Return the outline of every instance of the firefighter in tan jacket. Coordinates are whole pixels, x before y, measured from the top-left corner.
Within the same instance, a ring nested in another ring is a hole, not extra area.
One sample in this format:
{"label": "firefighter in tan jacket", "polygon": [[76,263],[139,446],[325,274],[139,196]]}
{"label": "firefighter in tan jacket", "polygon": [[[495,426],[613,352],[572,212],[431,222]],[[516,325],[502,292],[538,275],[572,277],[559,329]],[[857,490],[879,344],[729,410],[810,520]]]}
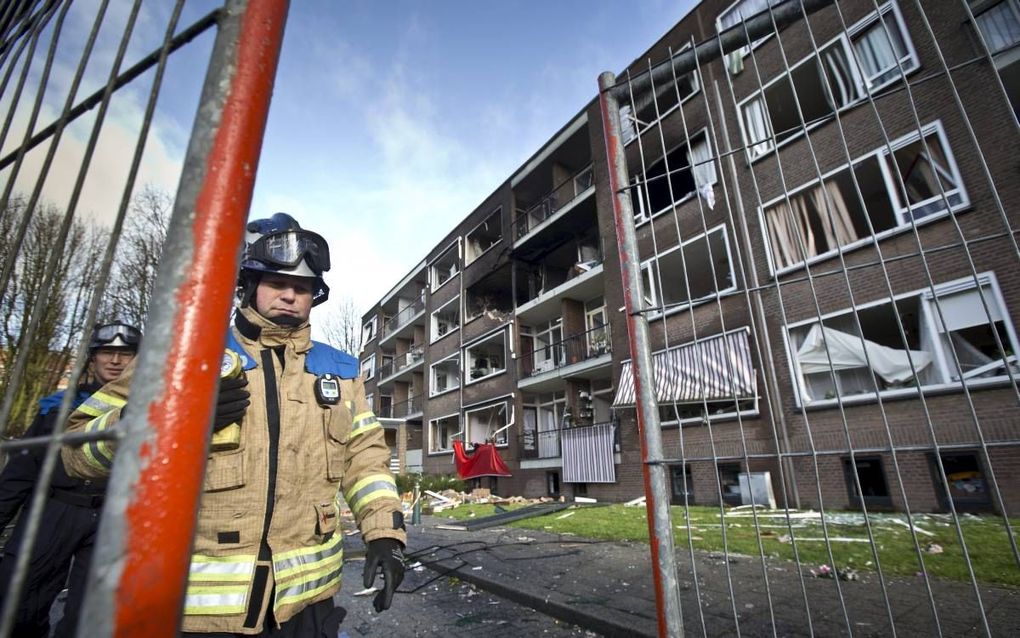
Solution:
{"label": "firefighter in tan jacket", "polygon": [[[374,602],[377,612],[388,608],[404,573],[402,550],[406,538],[399,496],[388,464],[390,455],[382,430],[366,401],[357,359],[310,339],[309,314],[329,294],[321,273],[329,269],[328,245],[320,236],[302,229],[289,215],[278,213],[270,218],[250,222],[239,282],[240,305],[226,347],[238,355],[245,374],[221,380],[184,608],[183,631],[218,635],[335,636],[344,612],[333,604],[332,595],[340,589],[343,553],[338,500],[342,492],[368,544],[363,584],[369,588],[380,570],[384,583]],[[114,426],[126,401],[131,370],[87,400],[71,417],[68,430],[95,430]],[[112,443],[94,442],[76,448],[65,447],[62,454],[69,471],[84,477],[107,476],[113,461]]]}

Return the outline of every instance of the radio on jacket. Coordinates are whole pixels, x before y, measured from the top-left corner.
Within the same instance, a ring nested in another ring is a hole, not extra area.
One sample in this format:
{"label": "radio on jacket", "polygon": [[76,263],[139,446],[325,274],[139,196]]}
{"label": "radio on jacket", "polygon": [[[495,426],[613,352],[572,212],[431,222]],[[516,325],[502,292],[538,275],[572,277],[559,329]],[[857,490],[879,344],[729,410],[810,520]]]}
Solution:
{"label": "radio on jacket", "polygon": [[[237,449],[240,444],[241,429],[239,423],[232,423],[214,432],[211,439],[210,447],[211,451],[223,451]],[[220,379],[230,379],[239,377],[243,372],[242,364],[239,356],[234,352],[228,349],[224,353],[221,363]]]}

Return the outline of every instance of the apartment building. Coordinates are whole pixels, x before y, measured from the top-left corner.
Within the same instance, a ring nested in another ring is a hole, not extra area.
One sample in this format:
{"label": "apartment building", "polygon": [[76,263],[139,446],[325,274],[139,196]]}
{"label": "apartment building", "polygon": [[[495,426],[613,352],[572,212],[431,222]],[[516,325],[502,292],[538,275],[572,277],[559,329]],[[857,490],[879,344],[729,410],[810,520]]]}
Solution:
{"label": "apartment building", "polygon": [[[1016,160],[1020,7],[1016,0],[922,3],[905,0],[845,0],[621,103],[622,136],[639,254],[644,314],[651,336],[659,418],[675,502],[745,504],[756,485],[782,503],[805,507],[932,510],[1016,508],[1020,421],[1015,317],[1020,315],[1020,254],[1013,228],[1020,195]],[[362,363],[375,409],[392,430],[396,468],[429,473],[453,473],[453,440],[494,443],[513,476],[478,481],[502,494],[584,496],[621,502],[643,494],[641,440],[637,427],[618,243],[600,105],[594,99],[459,224],[366,314]],[[704,0],[617,78],[624,82],[778,1]]]}

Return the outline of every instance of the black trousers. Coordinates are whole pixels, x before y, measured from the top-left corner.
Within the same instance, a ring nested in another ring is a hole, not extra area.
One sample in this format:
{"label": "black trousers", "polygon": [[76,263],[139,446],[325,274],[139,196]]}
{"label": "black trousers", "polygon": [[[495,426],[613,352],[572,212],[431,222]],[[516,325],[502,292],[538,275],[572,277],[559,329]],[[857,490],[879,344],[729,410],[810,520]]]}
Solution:
{"label": "black trousers", "polygon": [[[63,617],[58,624],[54,636],[58,638],[71,638],[74,634],[83,597],[101,509],[72,505],[50,498],[46,503],[37,538],[34,545],[19,603],[12,635],[27,638],[47,638],[50,629],[49,616],[50,607],[67,582],[69,590]],[[0,609],[4,603],[9,591],[27,520],[27,511],[23,510],[20,518],[0,560]]]}
{"label": "black trousers", "polygon": [[[345,608],[335,606],[332,599],[327,599],[313,604],[305,608],[278,628],[266,627],[255,636],[269,638],[336,638],[341,624],[346,614]],[[183,633],[182,638],[232,638],[242,634],[218,633]],[[266,625],[273,624],[269,614]]]}

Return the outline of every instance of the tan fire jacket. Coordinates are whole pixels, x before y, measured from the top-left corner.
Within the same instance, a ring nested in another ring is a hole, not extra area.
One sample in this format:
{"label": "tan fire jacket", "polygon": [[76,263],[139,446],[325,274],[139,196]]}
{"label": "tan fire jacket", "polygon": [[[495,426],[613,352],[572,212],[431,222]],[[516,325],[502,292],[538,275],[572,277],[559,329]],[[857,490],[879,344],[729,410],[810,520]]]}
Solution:
{"label": "tan fire jacket", "polygon": [[[384,536],[406,542],[399,497],[388,465],[390,454],[380,425],[367,404],[361,379],[342,379],[340,403],[334,406],[320,406],[313,391],[316,375],[306,371],[306,358],[312,346],[309,327],[280,328],[246,307],[241,310],[232,333],[247,367],[251,403],[242,422],[239,448],[210,453],[207,461],[204,490],[199,511],[182,626],[183,631],[254,634],[260,631],[270,604],[277,623],[285,622],[305,606],[330,597],[340,588],[342,565],[342,533],[337,528],[341,491],[367,542]],[[96,430],[115,426],[126,400],[131,375],[129,370],[116,381],[103,387],[71,415],[69,431]],[[107,476],[113,460],[113,443],[97,442],[63,449],[62,456],[68,471],[83,478]],[[329,348],[330,358],[349,376],[357,376],[357,360]]]}

